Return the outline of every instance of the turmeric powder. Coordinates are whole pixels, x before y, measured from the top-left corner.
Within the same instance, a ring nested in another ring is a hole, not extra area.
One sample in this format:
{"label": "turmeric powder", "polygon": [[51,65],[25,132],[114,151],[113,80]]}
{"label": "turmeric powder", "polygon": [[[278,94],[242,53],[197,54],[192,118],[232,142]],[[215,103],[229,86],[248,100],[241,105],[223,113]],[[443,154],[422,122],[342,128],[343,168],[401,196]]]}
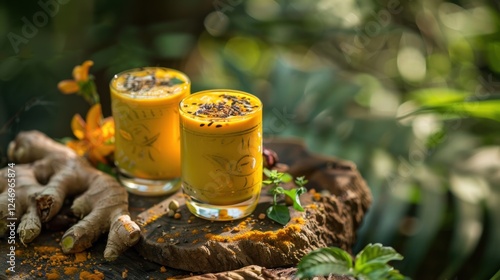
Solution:
{"label": "turmeric powder", "polygon": [[[30,275],[35,275],[41,278],[50,279],[91,279],[104,279],[104,274],[91,268],[97,264],[96,261],[90,260],[90,253],[83,252],[72,255],[64,254],[60,248],[56,246],[35,246],[30,250],[16,250],[16,256],[22,258],[21,265],[31,267]],[[25,274],[20,272],[19,276],[23,276]],[[33,277],[25,276],[30,279]]]}
{"label": "turmeric powder", "polygon": [[78,268],[74,267],[65,267],[64,270],[64,274],[68,276],[70,276],[74,275],[78,272]]}
{"label": "turmeric powder", "polygon": [[93,273],[86,271],[81,271],[79,279],[82,280],[100,280],[104,279],[104,274],[97,270],[94,270],[94,273]]}
{"label": "turmeric powder", "polygon": [[[274,241],[285,242],[289,242],[293,240],[293,236],[297,234],[301,231],[301,225],[305,224],[305,220],[299,216],[298,218],[294,218],[290,224],[283,228],[273,232],[274,231],[247,230],[241,233],[233,235],[224,234],[218,235],[209,233],[204,236],[208,239],[219,242],[233,242],[243,240],[249,240],[257,242],[265,242]],[[232,232],[235,233],[234,229]],[[243,227],[239,227],[240,229]]]}
{"label": "turmeric powder", "polygon": [[52,269],[51,272],[47,273],[46,276],[48,280],[56,280],[60,279],[60,276],[58,272],[54,269]]}

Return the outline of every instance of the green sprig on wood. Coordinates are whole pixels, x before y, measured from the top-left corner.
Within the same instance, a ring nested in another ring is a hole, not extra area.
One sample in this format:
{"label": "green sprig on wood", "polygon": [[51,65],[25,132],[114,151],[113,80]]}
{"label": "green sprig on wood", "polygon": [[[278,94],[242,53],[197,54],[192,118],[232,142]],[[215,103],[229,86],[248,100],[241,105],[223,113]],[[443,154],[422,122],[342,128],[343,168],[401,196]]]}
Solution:
{"label": "green sprig on wood", "polygon": [[278,204],[278,196],[283,195],[288,196],[293,202],[293,208],[298,211],[304,211],[299,198],[301,194],[305,193],[308,190],[304,187],[307,181],[304,176],[295,178],[295,183],[298,187],[290,189],[284,189],[281,184],[290,182],[293,178],[290,174],[279,172],[276,170],[271,170],[264,168],[264,174],[269,178],[263,181],[263,184],[272,186],[269,192],[273,197],[273,203],[267,210],[267,216],[271,219],[285,226],[290,220],[290,214],[288,206],[282,204]]}

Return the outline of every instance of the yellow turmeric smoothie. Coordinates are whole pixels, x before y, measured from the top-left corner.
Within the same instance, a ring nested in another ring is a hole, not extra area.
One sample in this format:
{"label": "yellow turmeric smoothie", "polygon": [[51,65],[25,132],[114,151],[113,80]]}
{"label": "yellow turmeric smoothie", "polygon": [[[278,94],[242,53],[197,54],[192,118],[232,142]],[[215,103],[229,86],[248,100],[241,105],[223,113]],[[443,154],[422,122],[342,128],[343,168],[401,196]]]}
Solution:
{"label": "yellow turmeric smoothie", "polygon": [[260,192],[262,181],[262,104],[258,98],[248,93],[232,90],[210,90],[197,93],[186,97],[180,104],[182,183],[183,190],[187,200],[187,205],[194,214],[206,218],[220,220],[238,218],[250,214],[256,206]]}
{"label": "yellow turmeric smoothie", "polygon": [[[167,180],[180,177],[180,149],[179,114],[178,105],[181,100],[190,93],[190,82],[187,76],[177,70],[157,67],[147,67],[129,70],[116,75],[110,83],[112,112],[115,122],[115,162],[121,174],[126,177],[149,180]],[[146,193],[152,191],[143,186]],[[138,193],[143,192],[139,189],[134,190]]]}

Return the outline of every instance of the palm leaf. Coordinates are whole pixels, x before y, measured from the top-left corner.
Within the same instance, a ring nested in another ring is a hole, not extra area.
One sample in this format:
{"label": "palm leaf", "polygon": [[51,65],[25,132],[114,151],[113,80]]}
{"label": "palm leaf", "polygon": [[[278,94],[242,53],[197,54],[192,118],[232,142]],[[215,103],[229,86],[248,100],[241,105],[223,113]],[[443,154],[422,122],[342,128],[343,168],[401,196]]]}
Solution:
{"label": "palm leaf", "polygon": [[438,279],[448,279],[453,277],[475,249],[481,236],[483,229],[483,209],[481,204],[482,200],[481,195],[478,191],[479,186],[476,184],[483,184],[482,178],[452,174],[450,178],[450,189],[454,197],[455,213],[456,213],[454,231],[451,243],[449,254],[450,261]]}
{"label": "palm leaf", "polygon": [[403,254],[405,258],[399,267],[404,274],[409,276],[414,277],[424,257],[432,248],[430,247],[441,227],[447,204],[446,195],[446,190],[440,177],[433,173],[428,167],[422,167],[416,173],[414,177],[419,181],[420,201],[417,212],[416,217],[418,221],[418,229],[415,234],[411,236],[405,241],[404,246]]}

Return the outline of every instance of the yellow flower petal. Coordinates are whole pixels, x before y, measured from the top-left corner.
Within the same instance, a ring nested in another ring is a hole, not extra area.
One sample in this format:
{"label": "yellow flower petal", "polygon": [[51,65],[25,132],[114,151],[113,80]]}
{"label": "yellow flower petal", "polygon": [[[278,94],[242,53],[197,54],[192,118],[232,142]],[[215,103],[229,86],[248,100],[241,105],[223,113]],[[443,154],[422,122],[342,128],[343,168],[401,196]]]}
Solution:
{"label": "yellow flower petal", "polygon": [[95,148],[98,153],[103,156],[106,156],[110,154],[114,151],[114,145],[109,145],[103,144]]}
{"label": "yellow flower petal", "polygon": [[80,65],[78,65],[73,68],[73,72],[72,74],[75,81],[78,81],[76,82],[83,80],[81,79],[83,75],[82,74],[82,66]]}
{"label": "yellow flower petal", "polygon": [[112,117],[108,117],[103,120],[101,128],[102,132],[101,131],[102,136],[106,142],[109,139],[114,137],[115,133],[114,120]]}
{"label": "yellow flower petal", "polygon": [[84,141],[71,140],[73,141],[67,141],[66,146],[67,146],[73,150],[80,156],[82,156],[86,154],[89,147],[88,147]]}
{"label": "yellow flower petal", "polygon": [[74,135],[80,140],[84,139],[86,135],[84,134],[86,133],[85,130],[86,124],[82,117],[78,114],[75,114],[72,119],[71,123],[71,127]]}
{"label": "yellow flower petal", "polygon": [[100,128],[100,126],[102,119],[102,115],[101,106],[99,103],[92,106],[87,113],[86,120],[86,133],[90,135],[93,131]]}
{"label": "yellow flower petal", "polygon": [[103,127],[104,126],[108,124],[114,126],[114,119],[111,115],[111,117],[107,117],[102,120]]}
{"label": "yellow flower petal", "polygon": [[75,66],[73,70],[73,76],[75,81],[86,81],[88,80],[88,76],[89,68],[93,65],[93,61],[89,60],[87,60],[81,65]]}
{"label": "yellow flower petal", "polygon": [[87,81],[88,79],[89,68],[92,66],[93,66],[93,61],[89,60],[87,60],[82,64],[82,68],[83,74],[82,80]]}
{"label": "yellow flower petal", "polygon": [[99,162],[106,164],[107,164],[107,161],[105,157],[100,154],[97,150],[93,149],[94,150],[89,151],[88,156],[89,159],[93,165],[95,165]]}
{"label": "yellow flower petal", "polygon": [[79,87],[77,83],[73,80],[64,80],[58,83],[58,89],[64,94],[71,94],[75,93],[79,91]]}

